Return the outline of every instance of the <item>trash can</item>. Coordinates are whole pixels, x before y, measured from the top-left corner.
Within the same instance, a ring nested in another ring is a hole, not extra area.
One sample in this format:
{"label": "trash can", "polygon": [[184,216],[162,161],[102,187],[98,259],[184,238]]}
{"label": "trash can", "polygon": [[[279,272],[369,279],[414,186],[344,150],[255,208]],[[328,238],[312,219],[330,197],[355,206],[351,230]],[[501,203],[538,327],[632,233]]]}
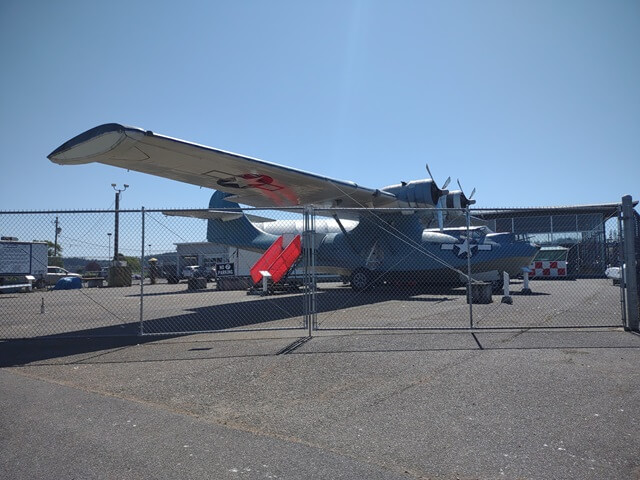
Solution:
{"label": "trash can", "polygon": [[489,282],[475,282],[471,284],[471,298],[473,304],[487,304],[492,303],[492,284]]}

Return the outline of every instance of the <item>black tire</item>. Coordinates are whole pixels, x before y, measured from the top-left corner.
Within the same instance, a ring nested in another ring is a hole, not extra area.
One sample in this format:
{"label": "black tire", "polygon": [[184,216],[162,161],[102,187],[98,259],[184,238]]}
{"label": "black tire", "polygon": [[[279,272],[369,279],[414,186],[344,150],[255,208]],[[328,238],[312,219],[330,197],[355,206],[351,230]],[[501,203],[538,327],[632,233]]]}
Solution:
{"label": "black tire", "polygon": [[350,279],[350,283],[351,287],[354,291],[361,291],[365,289],[370,286],[371,278],[371,271],[365,268],[359,268],[352,272]]}

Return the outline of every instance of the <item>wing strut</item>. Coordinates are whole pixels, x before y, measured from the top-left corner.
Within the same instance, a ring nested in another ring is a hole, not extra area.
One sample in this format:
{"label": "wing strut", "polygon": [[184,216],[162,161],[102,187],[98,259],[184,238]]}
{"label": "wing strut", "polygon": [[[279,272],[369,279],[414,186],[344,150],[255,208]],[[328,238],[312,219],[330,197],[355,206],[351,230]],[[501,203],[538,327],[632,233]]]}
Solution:
{"label": "wing strut", "polygon": [[333,218],[337,223],[340,229],[344,235],[347,242],[353,251],[358,255],[359,255],[359,253],[353,244],[351,240],[350,234],[345,228],[342,223],[337,214],[333,214]]}

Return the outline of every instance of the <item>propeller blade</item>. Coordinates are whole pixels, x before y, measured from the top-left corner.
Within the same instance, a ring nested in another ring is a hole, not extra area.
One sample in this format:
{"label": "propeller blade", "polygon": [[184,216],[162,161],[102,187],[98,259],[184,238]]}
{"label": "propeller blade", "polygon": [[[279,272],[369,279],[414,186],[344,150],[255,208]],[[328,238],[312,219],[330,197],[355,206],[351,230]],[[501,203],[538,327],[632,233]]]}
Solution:
{"label": "propeller blade", "polygon": [[424,166],[426,166],[426,169],[431,179],[432,180],[433,180],[433,176],[430,170],[428,163]]}
{"label": "propeller blade", "polygon": [[471,194],[468,198],[470,201],[476,192],[476,188],[474,186],[474,188],[471,193]]}
{"label": "propeller blade", "polygon": [[457,180],[457,184],[459,188],[462,192],[464,192],[460,182],[458,178]]}
{"label": "propeller blade", "polygon": [[445,190],[447,186],[448,186],[451,181],[451,177],[448,177],[447,179],[441,188],[441,190]]}

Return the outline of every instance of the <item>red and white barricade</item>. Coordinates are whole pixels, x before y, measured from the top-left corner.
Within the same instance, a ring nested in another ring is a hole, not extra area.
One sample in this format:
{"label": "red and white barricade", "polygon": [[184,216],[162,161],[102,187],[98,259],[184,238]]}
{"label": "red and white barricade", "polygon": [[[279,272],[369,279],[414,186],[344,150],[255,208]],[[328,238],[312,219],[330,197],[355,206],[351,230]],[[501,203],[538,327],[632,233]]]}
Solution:
{"label": "red and white barricade", "polygon": [[567,277],[567,261],[535,261],[530,265],[531,273],[529,273],[529,278],[537,277],[540,278],[550,278]]}

